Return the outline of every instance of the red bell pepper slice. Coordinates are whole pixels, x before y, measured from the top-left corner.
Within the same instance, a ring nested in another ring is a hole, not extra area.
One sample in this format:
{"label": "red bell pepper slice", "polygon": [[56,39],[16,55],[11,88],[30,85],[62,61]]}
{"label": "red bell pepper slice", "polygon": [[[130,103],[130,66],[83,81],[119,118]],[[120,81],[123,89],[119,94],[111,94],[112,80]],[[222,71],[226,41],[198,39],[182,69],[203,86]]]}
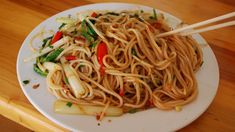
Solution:
{"label": "red bell pepper slice", "polygon": [[68,56],[66,56],[65,59],[69,61],[71,60],[75,60],[76,58],[76,56],[70,55]]}
{"label": "red bell pepper slice", "polygon": [[99,63],[101,67],[100,68],[101,75],[105,74],[104,73],[104,67],[103,60],[104,56],[108,54],[108,50],[106,44],[103,42],[102,42],[98,45],[97,52],[97,58]]}
{"label": "red bell pepper slice", "polygon": [[124,95],[124,89],[122,88],[121,89],[120,87],[119,94],[122,98]]}
{"label": "red bell pepper slice", "polygon": [[51,42],[51,45],[57,41],[62,38],[63,33],[59,31],[57,31],[53,38]]}
{"label": "red bell pepper slice", "polygon": [[97,17],[97,15],[94,11],[91,15],[91,17]]}

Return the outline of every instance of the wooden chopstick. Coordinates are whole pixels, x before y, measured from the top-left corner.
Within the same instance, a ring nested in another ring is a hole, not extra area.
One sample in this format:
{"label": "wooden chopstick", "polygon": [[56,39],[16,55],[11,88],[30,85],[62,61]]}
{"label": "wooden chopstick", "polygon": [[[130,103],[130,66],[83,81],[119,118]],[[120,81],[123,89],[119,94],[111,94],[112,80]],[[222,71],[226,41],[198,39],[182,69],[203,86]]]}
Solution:
{"label": "wooden chopstick", "polygon": [[[229,18],[230,18],[235,16],[235,12],[233,12],[220,16],[210,19],[197,23],[184,27],[177,29],[167,32],[157,35],[156,37],[163,37],[174,34],[181,32],[185,30],[191,29],[202,26],[212,23],[223,20]],[[222,27],[226,27],[224,25],[221,27],[222,26],[217,26],[215,29],[218,29],[218,27],[222,28]],[[210,29],[214,29],[213,27],[210,27]],[[227,24],[231,26],[231,23]],[[200,29],[202,30],[201,31],[201,32],[205,30]],[[208,29],[206,30],[205,31],[208,31]]]}
{"label": "wooden chopstick", "polygon": [[233,21],[232,21],[220,24],[211,26],[204,28],[196,30],[194,30],[186,32],[180,33],[180,35],[184,36],[191,35],[197,33],[205,32],[208,31],[217,29],[229,26],[235,25],[235,20]]}

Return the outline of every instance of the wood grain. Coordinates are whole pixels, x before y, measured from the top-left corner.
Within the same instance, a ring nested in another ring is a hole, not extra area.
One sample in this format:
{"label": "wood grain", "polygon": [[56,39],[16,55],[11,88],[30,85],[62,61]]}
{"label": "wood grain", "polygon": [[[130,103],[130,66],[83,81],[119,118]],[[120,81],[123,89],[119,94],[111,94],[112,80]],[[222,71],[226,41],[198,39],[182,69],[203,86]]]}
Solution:
{"label": "wood grain", "polygon": [[[59,127],[40,114],[28,101],[24,95],[18,83],[16,73],[16,60],[18,51],[25,37],[29,34],[31,30],[44,20],[57,13],[70,8],[87,4],[101,2],[108,2],[108,0],[89,0],[85,1],[77,0],[52,0],[48,1],[34,0],[1,0],[0,9],[0,71],[0,114],[32,130],[37,131],[66,131],[66,129]],[[213,50],[219,63],[220,71],[220,82],[218,92],[214,100],[206,112],[191,124],[180,130],[181,131],[235,131],[235,107],[234,103],[235,97],[235,67],[234,69],[235,61],[235,26],[208,32],[202,34],[205,39],[206,39]],[[147,1],[139,0],[132,0],[133,3],[137,3],[143,5],[151,6],[170,13],[180,18],[187,23],[190,24],[204,20],[230,12],[235,10],[235,0],[145,0]],[[119,0],[116,2],[124,2],[127,0]]]}

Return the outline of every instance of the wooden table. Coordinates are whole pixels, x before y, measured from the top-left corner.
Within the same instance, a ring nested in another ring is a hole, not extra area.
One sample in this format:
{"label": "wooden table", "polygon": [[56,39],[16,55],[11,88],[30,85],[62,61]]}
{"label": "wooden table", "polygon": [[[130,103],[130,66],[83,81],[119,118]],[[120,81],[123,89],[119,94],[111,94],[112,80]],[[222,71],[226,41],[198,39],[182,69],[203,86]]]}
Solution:
{"label": "wooden table", "polygon": [[[18,51],[23,41],[32,29],[47,18],[57,13],[76,6],[99,2],[107,2],[107,0],[90,0],[86,1],[76,0],[52,0],[48,1],[34,0],[1,0],[0,9],[0,91],[0,114],[30,129],[37,131],[68,131],[53,123],[41,114],[32,106],[24,95],[17,80],[16,69],[16,60]],[[219,63],[220,71],[220,82],[218,92],[214,100],[206,112],[195,121],[179,131],[235,131],[235,67],[235,26],[208,32],[202,34],[208,42],[213,50]],[[235,11],[235,0],[145,0],[147,1],[139,0],[133,0],[133,2],[154,7],[170,13],[180,18],[189,24],[201,21],[207,19],[233,11]],[[127,0],[118,0],[124,2]]]}

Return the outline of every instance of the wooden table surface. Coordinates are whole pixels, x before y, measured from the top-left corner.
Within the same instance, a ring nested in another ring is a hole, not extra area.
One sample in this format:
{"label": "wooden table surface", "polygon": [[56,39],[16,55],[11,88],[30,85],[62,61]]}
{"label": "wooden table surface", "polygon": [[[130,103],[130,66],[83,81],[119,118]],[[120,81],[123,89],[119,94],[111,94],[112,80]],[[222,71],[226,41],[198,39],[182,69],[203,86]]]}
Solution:
{"label": "wooden table surface", "polygon": [[[0,88],[0,114],[32,130],[39,131],[67,131],[67,130],[55,124],[42,115],[32,106],[24,95],[18,83],[16,72],[16,61],[18,52],[21,45],[25,38],[30,32],[36,26],[47,18],[57,13],[70,8],[92,3],[101,2],[109,2],[106,0],[89,0],[85,1],[77,0],[48,0],[50,1],[42,0],[1,0],[0,9]],[[213,50],[219,63],[220,71],[220,82],[217,94],[214,100],[206,112],[191,124],[180,130],[181,131],[235,131],[235,61],[235,26],[208,32],[202,34],[205,39],[206,39]],[[180,18],[187,23],[191,24],[197,22],[230,12],[235,11],[235,0],[145,0],[133,0],[131,2],[154,7],[170,13]],[[119,2],[124,2],[127,0],[119,0]]]}

